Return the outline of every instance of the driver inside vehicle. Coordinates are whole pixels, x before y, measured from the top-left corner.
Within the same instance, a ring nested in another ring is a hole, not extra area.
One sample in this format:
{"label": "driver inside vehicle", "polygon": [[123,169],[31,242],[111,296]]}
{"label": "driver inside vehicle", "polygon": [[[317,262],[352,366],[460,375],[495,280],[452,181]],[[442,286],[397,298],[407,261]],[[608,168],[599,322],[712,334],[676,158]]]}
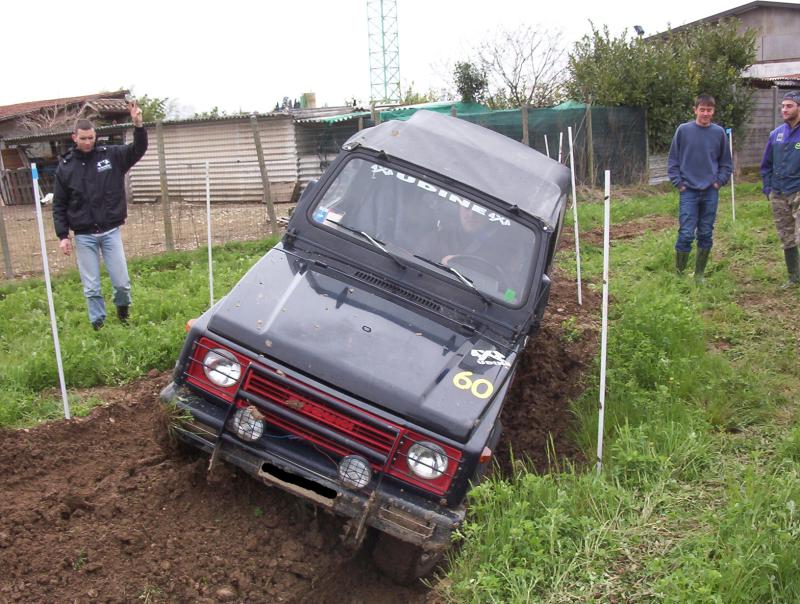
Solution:
{"label": "driver inside vehicle", "polygon": [[491,240],[494,229],[489,228],[489,224],[485,217],[469,208],[458,205],[458,224],[461,228],[449,229],[440,232],[439,235],[445,237],[441,241],[444,248],[454,252],[444,256],[440,261],[447,266],[450,260],[458,256],[477,256],[486,257],[485,250]]}
{"label": "driver inside vehicle", "polygon": [[[516,301],[516,292],[508,289],[514,287],[508,275],[521,271],[524,260],[520,257],[523,251],[513,244],[513,238],[504,229],[500,222],[491,220],[483,208],[474,204],[466,206],[460,204],[448,205],[446,213],[437,223],[431,244],[432,250],[430,257],[457,271],[470,280],[481,290],[493,295],[499,295],[510,302]],[[452,215],[455,209],[457,216]]]}

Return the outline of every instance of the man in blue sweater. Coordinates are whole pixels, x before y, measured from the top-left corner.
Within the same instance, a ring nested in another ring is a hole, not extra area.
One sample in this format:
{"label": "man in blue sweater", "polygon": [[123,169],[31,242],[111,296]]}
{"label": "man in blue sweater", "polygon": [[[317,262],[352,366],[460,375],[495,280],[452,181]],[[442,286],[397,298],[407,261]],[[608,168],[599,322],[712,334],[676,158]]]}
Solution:
{"label": "man in blue sweater", "polygon": [[671,144],[668,161],[668,177],[680,193],[679,230],[676,245],[676,270],[681,275],[687,264],[693,240],[697,238],[697,252],[695,270],[695,280],[702,283],[705,270],[713,243],[712,234],[718,206],[719,188],[727,183],[731,175],[732,165],[730,150],[724,129],[711,121],[715,111],[715,100],[711,95],[701,94],[696,99],[694,109],[695,119],[678,126]]}
{"label": "man in blue sweater", "polygon": [[789,279],[786,286],[795,286],[800,284],[800,256],[797,251],[800,241],[800,92],[794,91],[785,94],[781,106],[782,116],[785,122],[770,134],[761,164],[763,191],[770,201],[777,230],[783,248]]}

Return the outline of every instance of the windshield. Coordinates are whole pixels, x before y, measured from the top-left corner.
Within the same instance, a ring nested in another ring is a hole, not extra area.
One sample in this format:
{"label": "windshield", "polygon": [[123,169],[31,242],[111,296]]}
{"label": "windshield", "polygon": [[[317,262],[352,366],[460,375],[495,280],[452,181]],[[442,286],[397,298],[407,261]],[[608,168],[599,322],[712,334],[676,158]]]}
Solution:
{"label": "windshield", "polygon": [[376,162],[355,158],[347,163],[312,211],[313,220],[328,227],[356,236],[387,254],[422,265],[447,279],[453,279],[489,298],[513,305],[520,305],[529,284],[536,246],[536,233],[524,225],[430,179],[423,179]]}

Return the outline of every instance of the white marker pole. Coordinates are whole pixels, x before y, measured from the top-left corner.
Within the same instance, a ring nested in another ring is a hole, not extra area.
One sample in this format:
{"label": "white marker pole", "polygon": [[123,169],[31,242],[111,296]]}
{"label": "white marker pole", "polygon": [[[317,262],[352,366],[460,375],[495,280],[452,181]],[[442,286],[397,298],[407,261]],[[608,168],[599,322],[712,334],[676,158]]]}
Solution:
{"label": "white marker pole", "polygon": [[562,164],[562,159],[563,139],[563,132],[559,132],[559,143],[558,158],[558,162]]}
{"label": "white marker pole", "polygon": [[733,144],[732,137],[733,139],[732,129],[728,128],[727,131],[729,135],[729,145],[731,157],[731,174],[730,178],[731,192],[732,216],[732,220],[734,223],[736,219],[735,208],[735,190],[734,177],[733,150]]}
{"label": "white marker pole", "polygon": [[549,153],[549,148],[548,139],[546,134],[544,134],[544,141],[546,154],[549,159],[550,157]]}
{"label": "white marker pole", "polygon": [[603,287],[602,300],[601,355],[599,405],[597,457],[597,474],[602,471],[602,461],[605,403],[606,376],[607,340],[609,275],[610,227],[610,171],[606,169],[605,174],[604,217]]}
{"label": "white marker pole", "polygon": [[31,163],[31,169],[36,212],[46,289],[47,293],[52,333],[54,344],[60,386],[63,403],[65,419],[69,420],[71,417],[67,395],[56,320],[52,293],[52,289],[49,270],[49,265],[46,247],[40,199],[40,193],[38,179],[38,171],[35,163]]}
{"label": "white marker pole", "polygon": [[582,305],[581,265],[580,256],[579,231],[578,216],[576,198],[575,172],[573,151],[572,128],[568,126],[569,149],[570,167],[571,173],[572,201],[574,230],[574,234],[576,254],[577,290],[577,296],[578,304]]}
{"label": "white marker pole", "polygon": [[207,220],[207,232],[208,254],[209,289],[210,295],[210,307],[214,305],[213,265],[212,260],[212,245],[211,222],[211,207],[210,186],[209,163],[207,160],[205,164],[206,172],[206,198]]}

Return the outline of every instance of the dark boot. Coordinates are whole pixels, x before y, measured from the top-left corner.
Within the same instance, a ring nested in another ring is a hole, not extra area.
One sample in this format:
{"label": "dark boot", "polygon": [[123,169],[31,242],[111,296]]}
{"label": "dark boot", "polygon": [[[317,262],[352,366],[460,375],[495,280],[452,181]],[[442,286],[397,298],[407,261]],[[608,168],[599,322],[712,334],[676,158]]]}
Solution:
{"label": "dark boot", "polygon": [[704,273],[710,254],[710,249],[697,248],[697,253],[694,277],[696,283],[701,284],[704,282]]}
{"label": "dark boot", "polygon": [[117,316],[121,323],[127,324],[129,317],[129,306],[117,306]]}
{"label": "dark boot", "polygon": [[788,281],[782,286],[785,288],[798,286],[800,283],[800,254],[797,245],[788,249],[784,249],[785,261],[787,267],[788,277]]}
{"label": "dark boot", "polygon": [[677,274],[682,275],[688,263],[690,252],[684,252],[676,251],[675,263]]}
{"label": "dark boot", "polygon": [[102,319],[98,319],[91,323],[91,324],[93,328],[95,331],[99,331],[104,325],[104,320]]}

